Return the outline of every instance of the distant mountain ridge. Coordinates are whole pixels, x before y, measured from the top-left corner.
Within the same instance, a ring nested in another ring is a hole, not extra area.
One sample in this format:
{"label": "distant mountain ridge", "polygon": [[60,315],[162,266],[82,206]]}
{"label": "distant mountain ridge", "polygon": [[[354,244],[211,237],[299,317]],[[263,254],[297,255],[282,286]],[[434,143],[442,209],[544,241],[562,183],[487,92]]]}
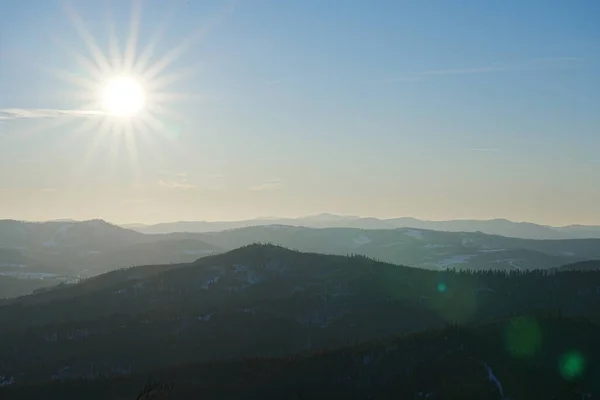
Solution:
{"label": "distant mountain ridge", "polygon": [[[314,228],[272,224],[201,233],[179,232],[164,234],[146,234],[114,225],[101,220],[34,223],[0,219],[0,288],[13,286],[18,290],[0,291],[0,298],[30,293],[34,290],[62,282],[71,283],[79,279],[92,277],[114,269],[142,265],[173,264],[191,262],[208,255],[219,253],[257,242],[275,244],[302,251],[341,255],[357,254],[388,262],[441,271],[449,268],[479,270],[519,270],[550,269],[577,262],[600,259],[600,239],[533,240],[485,234],[480,232],[453,232],[411,228],[363,229],[350,227],[332,228]],[[310,218],[317,223],[328,221],[348,221],[348,217],[322,215]],[[18,286],[14,286],[14,278],[22,279]]]}
{"label": "distant mountain ridge", "polygon": [[429,221],[408,217],[381,219],[370,217],[346,216],[325,213],[316,215],[297,218],[278,218],[274,217],[235,221],[185,221],[161,223],[152,225],[138,224],[128,224],[122,226],[139,232],[152,234],[182,232],[199,233],[219,231],[253,226],[276,225],[285,225],[315,228],[335,228],[382,229],[411,228],[456,232],[482,232],[487,234],[528,239],[544,239],[548,240],[567,239],[600,238],[600,226],[573,225],[560,227],[547,226],[528,222],[516,222],[503,219],[479,220],[467,220]]}

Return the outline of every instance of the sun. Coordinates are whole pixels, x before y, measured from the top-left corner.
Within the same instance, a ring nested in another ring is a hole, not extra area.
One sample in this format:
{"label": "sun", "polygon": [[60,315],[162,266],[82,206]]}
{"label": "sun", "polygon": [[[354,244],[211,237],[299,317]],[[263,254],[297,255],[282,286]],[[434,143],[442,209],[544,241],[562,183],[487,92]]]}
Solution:
{"label": "sun", "polygon": [[113,116],[130,117],[138,113],[144,108],[146,101],[146,95],[144,89],[139,80],[129,76],[118,76],[107,81],[102,90],[100,95],[101,99],[102,107],[104,111]]}

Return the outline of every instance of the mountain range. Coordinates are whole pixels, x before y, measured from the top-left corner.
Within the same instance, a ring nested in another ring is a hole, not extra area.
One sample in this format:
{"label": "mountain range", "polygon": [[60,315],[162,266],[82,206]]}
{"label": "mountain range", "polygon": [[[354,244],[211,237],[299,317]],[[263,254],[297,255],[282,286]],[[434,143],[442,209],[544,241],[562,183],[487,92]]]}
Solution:
{"label": "mountain range", "polygon": [[409,228],[454,232],[480,232],[492,235],[529,239],[548,239],[552,240],[565,239],[600,238],[600,226],[584,225],[575,225],[556,227],[526,222],[515,222],[504,219],[476,220],[427,221],[408,217],[384,219],[369,217],[345,216],[325,213],[312,216],[296,218],[280,218],[274,217],[235,221],[186,221],[162,223],[152,225],[140,224],[127,224],[122,226],[144,233],[153,233],[194,232],[199,233],[220,231],[254,226],[277,225],[284,225],[317,228],[331,228],[384,229]]}
{"label": "mountain range", "polygon": [[147,234],[113,225],[101,220],[83,221],[56,221],[40,223],[0,220],[0,298],[17,296],[60,283],[70,283],[116,269],[138,265],[187,263],[208,255],[220,253],[257,242],[274,244],[303,251],[342,255],[359,254],[387,262],[435,270],[444,270],[449,268],[483,270],[518,270],[549,269],[584,261],[600,259],[600,239],[575,239],[545,240],[523,239],[484,234],[480,232],[449,232],[410,228],[381,229],[337,228],[312,228],[283,225],[266,225],[203,233],[181,232],[158,234]]}

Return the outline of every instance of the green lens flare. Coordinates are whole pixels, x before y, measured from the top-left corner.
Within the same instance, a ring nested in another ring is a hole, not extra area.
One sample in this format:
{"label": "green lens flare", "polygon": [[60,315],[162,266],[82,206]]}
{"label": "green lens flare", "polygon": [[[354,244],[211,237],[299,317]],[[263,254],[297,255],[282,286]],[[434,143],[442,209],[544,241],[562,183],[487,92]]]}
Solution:
{"label": "green lens flare", "polygon": [[577,351],[569,351],[562,356],[559,362],[559,369],[561,374],[564,378],[568,380],[572,380],[577,378],[583,374],[585,367],[585,360],[582,354]]}
{"label": "green lens flare", "polygon": [[540,326],[535,320],[527,318],[517,318],[508,325],[506,333],[506,343],[508,351],[513,357],[524,358],[528,358],[533,356],[538,352],[541,347],[542,341],[542,334]]}
{"label": "green lens flare", "polygon": [[439,293],[443,293],[446,292],[447,288],[447,285],[445,283],[441,282],[437,284],[437,290]]}

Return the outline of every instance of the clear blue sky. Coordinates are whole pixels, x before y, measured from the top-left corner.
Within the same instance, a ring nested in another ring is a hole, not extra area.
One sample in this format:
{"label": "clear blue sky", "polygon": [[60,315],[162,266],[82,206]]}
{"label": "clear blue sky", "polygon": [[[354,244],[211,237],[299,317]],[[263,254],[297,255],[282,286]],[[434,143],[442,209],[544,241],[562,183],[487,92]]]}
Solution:
{"label": "clear blue sky", "polygon": [[[153,113],[154,129],[137,127],[132,135],[116,132],[120,122],[107,117],[104,126],[90,125],[94,117],[77,114],[86,97],[97,95],[81,83],[94,81],[89,64],[78,62],[74,54],[94,62],[85,37],[68,10],[74,10],[106,59],[121,59],[131,34],[132,2],[126,1],[5,0],[0,18],[0,218],[36,219],[67,218],[103,218],[117,223],[204,219],[238,219],[270,215],[293,216],[326,212],[384,217],[401,216],[436,219],[501,217],[552,224],[600,224],[600,2],[594,0],[416,1],[277,1],[273,0],[205,1],[142,0],[135,60],[139,61],[146,46],[158,36],[149,69],[180,45],[177,55],[154,79],[166,83],[162,91],[186,96],[161,98],[162,109]],[[119,50],[111,51],[111,28]],[[117,63],[110,73],[122,73]]]}

